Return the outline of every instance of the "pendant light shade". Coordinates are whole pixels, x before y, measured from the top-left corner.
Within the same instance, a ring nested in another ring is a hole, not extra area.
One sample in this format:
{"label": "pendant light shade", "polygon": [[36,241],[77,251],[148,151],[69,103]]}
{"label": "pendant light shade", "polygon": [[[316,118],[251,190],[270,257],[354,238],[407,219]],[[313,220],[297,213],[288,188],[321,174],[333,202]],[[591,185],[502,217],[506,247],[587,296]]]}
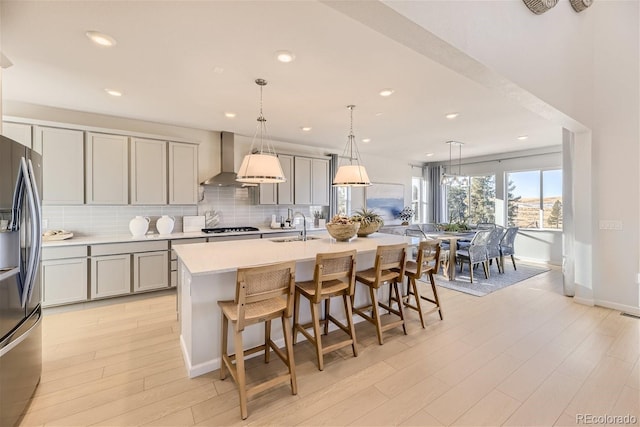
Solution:
{"label": "pendant light shade", "polygon": [[355,137],[353,131],[353,111],[355,105],[346,106],[350,111],[351,122],[350,131],[345,149],[343,154],[343,158],[348,157],[350,163],[339,166],[333,181],[333,186],[350,186],[355,187],[370,186],[371,182],[364,166],[360,164],[360,155],[355,141]]}
{"label": "pendant light shade", "polygon": [[[262,108],[262,88],[268,83],[262,79],[256,79],[255,83],[260,86],[260,113],[257,122],[256,131],[253,138],[249,154],[244,157],[236,177],[236,181],[249,184],[274,183],[280,183],[286,181],[280,162],[273,148],[268,139],[266,129],[266,120],[263,115]],[[253,149],[259,136],[259,151]]]}

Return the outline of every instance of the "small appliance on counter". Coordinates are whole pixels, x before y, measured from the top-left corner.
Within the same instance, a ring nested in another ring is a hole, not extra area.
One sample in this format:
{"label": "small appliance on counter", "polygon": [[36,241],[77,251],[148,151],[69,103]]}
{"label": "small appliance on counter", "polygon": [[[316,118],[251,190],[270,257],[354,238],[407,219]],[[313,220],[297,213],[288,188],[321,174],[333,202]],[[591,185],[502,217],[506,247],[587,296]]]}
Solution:
{"label": "small appliance on counter", "polygon": [[201,231],[201,229],[205,228],[205,216],[183,216],[183,232],[196,232]]}

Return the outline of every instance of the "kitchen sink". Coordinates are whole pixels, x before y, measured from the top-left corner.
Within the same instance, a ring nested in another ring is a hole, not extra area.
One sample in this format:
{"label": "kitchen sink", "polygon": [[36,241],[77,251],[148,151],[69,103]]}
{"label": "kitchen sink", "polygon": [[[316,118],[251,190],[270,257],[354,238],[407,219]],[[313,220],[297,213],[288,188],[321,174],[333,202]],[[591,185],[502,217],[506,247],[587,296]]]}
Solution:
{"label": "kitchen sink", "polygon": [[[297,236],[295,237],[291,237],[275,239],[271,239],[272,242],[276,242],[280,243],[287,242],[292,242],[303,241],[301,236]],[[319,237],[311,236],[307,236],[307,241],[311,240],[322,239]]]}

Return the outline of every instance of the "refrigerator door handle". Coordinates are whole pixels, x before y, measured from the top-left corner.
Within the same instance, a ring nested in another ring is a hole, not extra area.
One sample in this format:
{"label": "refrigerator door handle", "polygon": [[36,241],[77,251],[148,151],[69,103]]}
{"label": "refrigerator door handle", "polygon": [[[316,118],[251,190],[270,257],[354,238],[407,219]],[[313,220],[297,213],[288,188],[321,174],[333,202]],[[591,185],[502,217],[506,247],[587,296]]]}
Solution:
{"label": "refrigerator door handle", "polygon": [[22,307],[26,307],[27,300],[30,292],[30,289],[34,281],[37,266],[36,261],[40,237],[38,232],[39,228],[37,221],[39,217],[34,200],[33,188],[29,174],[27,163],[24,157],[21,160],[21,167],[25,183],[24,188],[27,198],[27,205],[29,209],[29,216],[31,228],[31,243],[29,249],[29,255],[27,259],[27,267],[22,286],[21,303]]}
{"label": "refrigerator door handle", "polygon": [[16,183],[13,196],[11,219],[8,225],[8,231],[17,231],[20,226],[20,210],[24,193],[25,179],[25,174],[26,170],[23,169],[21,164],[18,170],[18,175],[16,179]]}
{"label": "refrigerator door handle", "polygon": [[32,255],[30,261],[33,267],[31,276],[29,280],[29,286],[27,289],[27,297],[26,301],[30,301],[36,281],[36,277],[40,261],[42,248],[41,247],[42,230],[41,209],[40,199],[32,163],[30,159],[28,161],[28,167],[29,181],[32,188],[31,195],[32,199],[30,204],[32,213],[32,238],[31,245]]}

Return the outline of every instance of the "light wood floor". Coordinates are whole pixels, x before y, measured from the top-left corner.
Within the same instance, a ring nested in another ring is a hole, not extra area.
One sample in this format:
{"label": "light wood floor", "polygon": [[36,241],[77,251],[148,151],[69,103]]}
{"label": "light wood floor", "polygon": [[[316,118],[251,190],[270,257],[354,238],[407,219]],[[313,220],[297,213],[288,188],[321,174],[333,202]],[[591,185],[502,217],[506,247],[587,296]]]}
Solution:
{"label": "light wood floor", "polygon": [[[123,426],[130,425],[184,426],[191,425],[435,425],[576,425],[576,414],[640,416],[640,321],[608,309],[582,306],[561,295],[561,274],[556,269],[481,298],[440,288],[445,321],[439,321],[436,314],[429,315],[427,329],[421,329],[416,313],[410,314],[409,335],[403,336],[400,329],[385,333],[385,345],[378,346],[372,324],[357,324],[360,355],[355,359],[347,348],[327,356],[323,373],[316,369],[314,351],[304,339],[295,346],[299,393],[294,397],[286,385],[261,394],[249,400],[249,418],[243,423],[240,418],[237,393],[233,380],[218,381],[216,372],[193,379],[187,378],[180,351],[174,294],[45,316],[44,323],[44,364],[41,384],[22,424],[68,426],[93,425]],[[259,357],[248,362],[250,378],[265,377],[285,368],[276,357],[266,366]]]}

